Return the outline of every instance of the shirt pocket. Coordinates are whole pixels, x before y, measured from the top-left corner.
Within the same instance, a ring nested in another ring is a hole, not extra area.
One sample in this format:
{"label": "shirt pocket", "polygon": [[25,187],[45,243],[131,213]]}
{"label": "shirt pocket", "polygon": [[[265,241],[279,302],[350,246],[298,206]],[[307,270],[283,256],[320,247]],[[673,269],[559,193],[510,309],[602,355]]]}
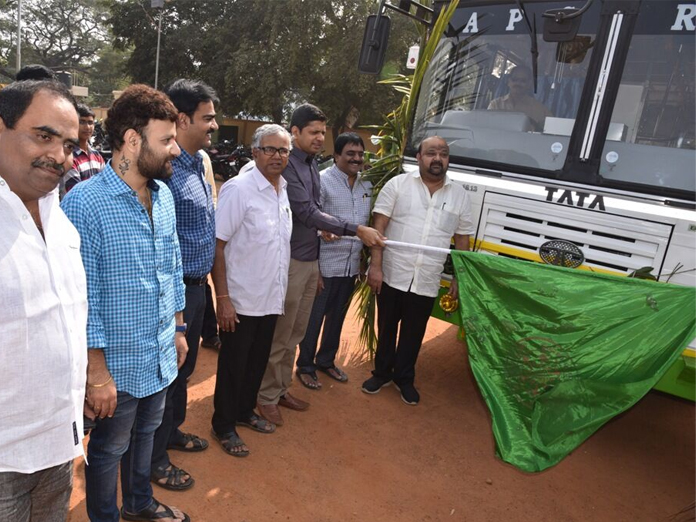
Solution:
{"label": "shirt pocket", "polygon": [[173,275],[176,268],[176,238],[175,233],[171,234],[161,235],[156,237],[155,244],[156,264],[158,272]]}
{"label": "shirt pocket", "polygon": [[440,214],[438,219],[439,227],[442,231],[448,234],[453,235],[457,228],[459,217],[458,213],[452,212],[445,209],[441,209]]}

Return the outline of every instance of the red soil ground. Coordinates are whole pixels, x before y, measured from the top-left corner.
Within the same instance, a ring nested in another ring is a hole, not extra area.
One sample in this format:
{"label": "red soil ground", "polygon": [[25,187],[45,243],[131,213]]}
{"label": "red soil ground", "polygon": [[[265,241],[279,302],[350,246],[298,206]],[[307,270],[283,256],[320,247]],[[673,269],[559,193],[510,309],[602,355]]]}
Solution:
{"label": "red soil ground", "polygon": [[[565,521],[649,522],[690,519],[671,517],[694,502],[695,472],[695,404],[653,391],[632,409],[609,423],[557,466],[539,474],[525,474],[495,458],[489,415],[471,374],[463,344],[457,340],[457,328],[431,318],[418,366],[416,383],[422,394],[420,406],[405,406],[393,386],[372,397],[359,391],[361,382],[370,375],[371,364],[356,346],[357,324],[348,317],[338,361],[351,378],[345,385],[325,379],[322,391],[309,391],[296,382],[291,392],[311,402],[310,410],[301,413],[283,409],[285,425],[269,436],[241,428],[240,433],[253,452],[247,459],[228,457],[214,440],[207,451],[196,454],[171,453],[173,462],[192,473],[197,483],[186,492],[171,492],[155,487],[156,498],[184,509],[194,521],[268,522],[281,521],[318,521],[424,522],[443,521],[494,522],[554,522]],[[197,369],[190,382],[188,418],[184,428],[209,439],[217,353],[201,348]],[[78,462],[69,521],[86,522],[83,462]]]}

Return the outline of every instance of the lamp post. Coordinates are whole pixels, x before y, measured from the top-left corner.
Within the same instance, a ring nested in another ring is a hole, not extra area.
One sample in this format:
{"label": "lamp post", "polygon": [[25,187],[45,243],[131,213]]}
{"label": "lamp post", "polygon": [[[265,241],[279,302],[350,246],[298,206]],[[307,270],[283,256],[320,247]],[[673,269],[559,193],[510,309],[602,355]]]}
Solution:
{"label": "lamp post", "polygon": [[17,40],[16,63],[16,70],[18,73],[21,68],[21,21],[22,1],[18,0],[17,5]]}
{"label": "lamp post", "polygon": [[156,51],[155,74],[154,87],[156,90],[158,86],[159,64],[160,50],[161,32],[162,16],[164,5],[165,0],[151,0],[151,8],[160,8],[159,15],[158,25],[157,44]]}

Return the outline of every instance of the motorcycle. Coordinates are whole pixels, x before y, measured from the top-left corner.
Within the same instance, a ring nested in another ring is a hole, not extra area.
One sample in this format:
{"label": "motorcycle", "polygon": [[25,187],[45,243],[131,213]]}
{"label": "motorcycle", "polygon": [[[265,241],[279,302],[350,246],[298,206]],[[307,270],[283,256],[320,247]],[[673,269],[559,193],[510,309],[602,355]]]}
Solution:
{"label": "motorcycle", "polygon": [[251,150],[242,144],[236,146],[228,140],[224,140],[209,149],[209,154],[213,168],[214,173],[226,181],[237,175],[243,166],[252,160]]}
{"label": "motorcycle", "polygon": [[107,135],[103,125],[103,121],[95,121],[95,126],[93,135],[92,140],[92,147],[100,152],[105,161],[108,161],[112,156],[112,152],[108,143]]}

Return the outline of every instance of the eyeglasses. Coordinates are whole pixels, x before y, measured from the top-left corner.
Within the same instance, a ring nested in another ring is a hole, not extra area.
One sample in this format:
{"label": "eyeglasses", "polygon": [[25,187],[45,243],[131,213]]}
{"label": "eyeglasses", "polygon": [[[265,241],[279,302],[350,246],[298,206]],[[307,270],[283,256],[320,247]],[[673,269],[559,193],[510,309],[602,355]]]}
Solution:
{"label": "eyeglasses", "polygon": [[278,148],[270,146],[263,147],[258,147],[258,150],[262,151],[264,155],[271,157],[278,153],[280,157],[288,157],[290,153],[290,150],[286,148]]}

